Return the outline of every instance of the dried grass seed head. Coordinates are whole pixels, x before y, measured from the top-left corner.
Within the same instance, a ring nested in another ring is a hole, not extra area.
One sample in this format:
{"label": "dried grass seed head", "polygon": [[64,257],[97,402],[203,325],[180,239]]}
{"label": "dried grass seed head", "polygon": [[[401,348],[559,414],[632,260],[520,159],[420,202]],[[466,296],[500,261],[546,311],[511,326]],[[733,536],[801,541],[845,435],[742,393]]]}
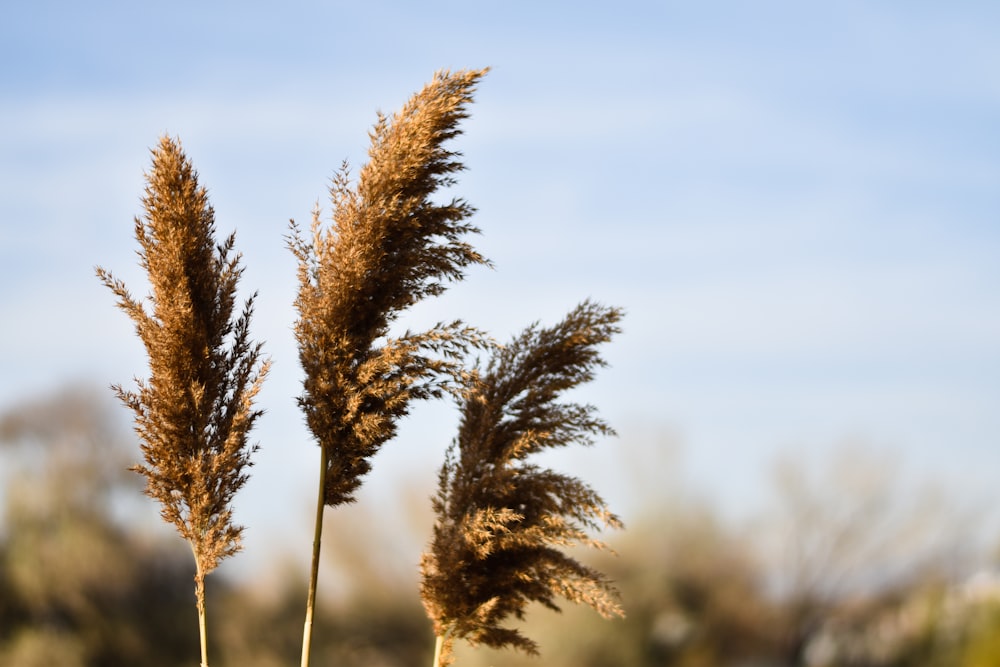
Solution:
{"label": "dried grass seed head", "polygon": [[476,85],[487,70],[440,72],[392,118],[380,114],[371,134],[369,158],[353,184],[345,164],[331,184],[332,224],[326,227],[317,208],[307,235],[293,221],[287,243],[298,261],[299,292],[295,303],[299,314],[295,332],[305,377],[299,401],[310,429],[324,451],[328,471],[325,502],[331,506],[351,501],[370,465],[369,460],[395,433],[397,419],[406,414],[412,401],[440,396],[454,375],[461,375],[460,359],[470,347],[486,344],[483,335],[458,321],[440,324],[427,331],[391,337],[390,326],[407,307],[426,297],[440,294],[449,282],[463,279],[467,266],[489,263],[462,238],[479,230],[465,222],[475,210],[461,198],[441,204],[431,198],[441,187],[453,184],[454,174],[464,168],[457,154],[444,145],[460,134],[459,123],[466,118]]}
{"label": "dried grass seed head", "polygon": [[485,368],[470,374],[460,406],[462,417],[458,435],[439,474],[439,491],[432,503],[437,517],[431,544],[422,561],[422,597],[438,635],[498,647],[510,646],[535,654],[538,645],[517,630],[501,626],[508,617],[523,618],[527,605],[534,601],[556,610],[558,598],[589,605],[605,616],[622,615],[614,586],[599,572],[583,565],[563,552],[564,547],[581,544],[605,549],[603,543],[590,539],[589,532],[605,527],[621,527],[620,519],[608,510],[603,500],[583,481],[530,464],[524,459],[546,448],[591,443],[596,436],[614,433],[596,414],[595,407],[559,401],[563,392],[593,379],[595,369],[605,364],[595,348],[618,332],[622,311],[585,301],[551,329],[533,325],[496,352]]}
{"label": "dried grass seed head", "polygon": [[260,413],[252,405],[270,364],[261,358],[261,344],[251,341],[249,329],[254,297],[248,299],[239,315],[235,311],[237,287],[242,271],[240,254],[234,252],[235,236],[231,235],[221,244],[216,245],[214,212],[179,141],[165,136],[154,150],[143,201],[144,215],[135,219],[135,234],[139,244],[139,263],[147,272],[151,291],[145,303],[134,298],[123,283],[99,266],[96,274],[118,296],[118,306],[130,316],[147,352],[150,374],[148,380],[136,379],[137,390],[114,387],[121,401],[132,410],[146,464],[133,468],[147,478],[147,494],[161,502],[161,515],[189,541],[202,570],[209,573],[221,560],[239,550],[242,527],[232,524],[231,499],[247,480],[246,470],[255,447],[247,445],[248,435]]}

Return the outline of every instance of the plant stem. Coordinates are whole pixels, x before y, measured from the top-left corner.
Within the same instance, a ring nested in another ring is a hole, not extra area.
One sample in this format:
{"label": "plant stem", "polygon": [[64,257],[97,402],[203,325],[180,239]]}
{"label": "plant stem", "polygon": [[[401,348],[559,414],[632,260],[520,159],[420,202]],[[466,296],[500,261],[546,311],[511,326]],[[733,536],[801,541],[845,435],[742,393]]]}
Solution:
{"label": "plant stem", "polygon": [[314,612],[318,579],[321,542],[325,504],[327,469],[327,456],[325,447],[321,446],[321,461],[314,533],[311,568],[304,628],[302,653],[301,658],[301,667],[308,667],[309,663]]}
{"label": "plant stem", "polygon": [[201,667],[208,667],[207,648],[207,627],[205,593],[205,573],[200,560],[196,557],[196,596],[199,619],[200,642],[201,658]]}
{"label": "plant stem", "polygon": [[439,667],[439,666],[444,639],[444,635],[443,634],[436,637],[434,657],[433,660],[432,667]]}

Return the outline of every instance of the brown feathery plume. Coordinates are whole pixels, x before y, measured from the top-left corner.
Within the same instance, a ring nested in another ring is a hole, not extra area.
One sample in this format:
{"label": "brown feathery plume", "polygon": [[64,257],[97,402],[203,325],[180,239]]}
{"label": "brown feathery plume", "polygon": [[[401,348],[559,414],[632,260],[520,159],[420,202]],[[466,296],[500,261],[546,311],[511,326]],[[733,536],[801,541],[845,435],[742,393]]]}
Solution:
{"label": "brown feathery plume", "polygon": [[245,468],[251,465],[250,456],[258,448],[247,444],[248,435],[260,413],[252,405],[271,363],[260,359],[261,343],[252,343],[248,333],[255,295],[246,301],[241,314],[233,320],[237,283],[242,274],[240,253],[233,254],[235,233],[216,247],[214,215],[205,189],[198,184],[197,175],[177,140],[164,136],[152,153],[153,159],[143,200],[145,216],[135,218],[135,234],[140,246],[140,264],[147,272],[152,291],[148,298],[152,313],[106,270],[98,266],[96,275],[118,296],[118,306],[130,316],[147,351],[150,373],[148,382],[137,378],[136,392],[113,386],[120,400],[135,413],[135,428],[146,463],[132,468],[147,478],[146,493],[162,504],[161,515],[190,544],[196,564],[196,593],[201,641],[201,665],[207,667],[207,651],[204,579],[223,559],[239,551],[243,527],[233,524],[231,499],[247,480]]}
{"label": "brown feathery plume", "polygon": [[585,482],[526,462],[527,457],[542,450],[576,443],[591,444],[597,435],[611,435],[614,431],[596,415],[594,406],[558,402],[561,393],[592,379],[595,368],[606,364],[594,348],[617,334],[622,311],[585,301],[552,328],[529,327],[509,344],[497,349],[485,370],[469,372],[461,403],[461,423],[439,475],[439,490],[432,504],[437,517],[429,550],[422,558],[422,598],[437,635],[434,667],[450,664],[452,643],[457,638],[498,648],[509,646],[537,655],[537,644],[514,629],[500,626],[509,615],[523,620],[527,604],[535,601],[558,612],[556,597],[589,605],[604,617],[623,616],[614,587],[602,574],[565,554],[562,549],[579,543],[603,549],[607,546],[588,537],[589,530],[623,526],[603,501]]}
{"label": "brown feathery plume", "polygon": [[293,220],[287,244],[298,260],[299,292],[295,303],[300,316],[294,327],[304,374],[304,392],[298,400],[308,426],[321,448],[321,462],[311,571],[301,663],[308,666],[324,507],[352,502],[374,454],[396,433],[396,421],[407,413],[412,400],[440,397],[451,379],[462,374],[461,358],[471,347],[485,344],[482,335],[458,321],[437,325],[427,331],[390,337],[390,326],[404,310],[425,297],[443,293],[447,282],[463,279],[466,266],[490,263],[460,238],[480,231],[465,221],[475,210],[461,198],[438,204],[430,198],[441,187],[455,184],[454,174],[464,168],[457,153],[444,149],[444,143],[462,133],[458,128],[484,70],[439,73],[392,118],[380,114],[370,134],[369,162],[361,168],[356,186],[351,185],[346,163],[334,178],[331,187],[332,227],[325,229],[316,208],[308,241]]}

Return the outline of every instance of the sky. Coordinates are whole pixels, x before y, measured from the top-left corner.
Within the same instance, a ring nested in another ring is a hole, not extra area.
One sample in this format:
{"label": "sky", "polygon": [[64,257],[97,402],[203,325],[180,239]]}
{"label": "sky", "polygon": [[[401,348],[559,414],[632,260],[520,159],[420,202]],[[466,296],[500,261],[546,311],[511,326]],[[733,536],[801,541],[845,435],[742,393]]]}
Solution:
{"label": "sky", "polygon": [[[589,450],[565,452],[558,462],[582,473],[628,519],[681,483],[737,515],[765,502],[769,472],[781,455],[816,461],[843,441],[893,455],[902,470],[932,477],[962,499],[993,504],[1000,463],[1000,139],[1000,5],[987,2],[506,2],[356,2],[76,3],[41,0],[0,10],[0,408],[77,382],[98,391],[145,374],[144,353],[130,323],[93,273],[100,264],[144,295],[133,230],[152,147],[164,133],[179,137],[212,201],[219,235],[235,231],[244,262],[243,295],[259,291],[253,329],[275,365],[258,402],[266,411],[253,435],[261,445],[250,482],[235,500],[250,554],[283,542],[306,554],[317,454],[295,405],[301,379],[292,332],[296,264],[284,241],[290,218],[306,223],[343,159],[360,168],[376,111],[393,112],[438,70],[489,67],[455,147],[468,167],[450,193],[476,206],[477,246],[496,268],[476,269],[439,299],[420,304],[401,324],[415,327],[458,316],[504,340],[535,320],[552,324],[585,297],[625,308],[624,332],[603,350],[610,365],[572,398],[595,404],[620,435]],[[447,405],[419,406],[378,458],[361,500],[396,517],[392,502],[404,491],[430,489],[456,422]]]}

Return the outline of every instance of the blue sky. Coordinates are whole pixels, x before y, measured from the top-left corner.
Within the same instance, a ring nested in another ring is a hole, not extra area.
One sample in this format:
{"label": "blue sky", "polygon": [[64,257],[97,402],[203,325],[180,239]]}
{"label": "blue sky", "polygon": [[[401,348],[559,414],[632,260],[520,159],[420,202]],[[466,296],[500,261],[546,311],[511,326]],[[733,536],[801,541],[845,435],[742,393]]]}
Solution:
{"label": "blue sky", "polygon": [[[179,136],[210,194],[220,235],[235,229],[246,267],[243,289],[260,291],[254,328],[276,365],[261,397],[260,456],[236,509],[249,528],[247,550],[263,549],[275,531],[306,549],[316,453],[294,404],[300,377],[292,334],[295,263],[283,243],[289,217],[305,222],[342,159],[361,165],[376,109],[391,113],[439,69],[492,66],[458,142],[468,168],[452,192],[478,207],[479,248],[496,263],[496,271],[476,270],[444,297],[418,307],[406,325],[460,316],[505,338],[535,319],[551,322],[586,297],[626,307],[625,333],[605,351],[612,365],[577,397],[597,404],[622,437],[560,460],[579,469],[616,504],[636,509],[678,474],[727,508],[752,507],[764,497],[768,472],[781,451],[809,457],[847,439],[898,453],[908,469],[937,476],[948,490],[969,498],[988,498],[1000,469],[1000,45],[1000,7],[992,3],[856,2],[385,3],[71,3],[43,1],[5,5],[0,17],[0,406],[77,381],[100,387],[145,373],[142,347],[92,270],[99,263],[144,293],[132,232],[151,148],[163,132]],[[448,407],[420,407],[377,461],[368,492],[373,503],[405,484],[428,489],[454,424]],[[645,467],[643,485],[628,476]]]}

